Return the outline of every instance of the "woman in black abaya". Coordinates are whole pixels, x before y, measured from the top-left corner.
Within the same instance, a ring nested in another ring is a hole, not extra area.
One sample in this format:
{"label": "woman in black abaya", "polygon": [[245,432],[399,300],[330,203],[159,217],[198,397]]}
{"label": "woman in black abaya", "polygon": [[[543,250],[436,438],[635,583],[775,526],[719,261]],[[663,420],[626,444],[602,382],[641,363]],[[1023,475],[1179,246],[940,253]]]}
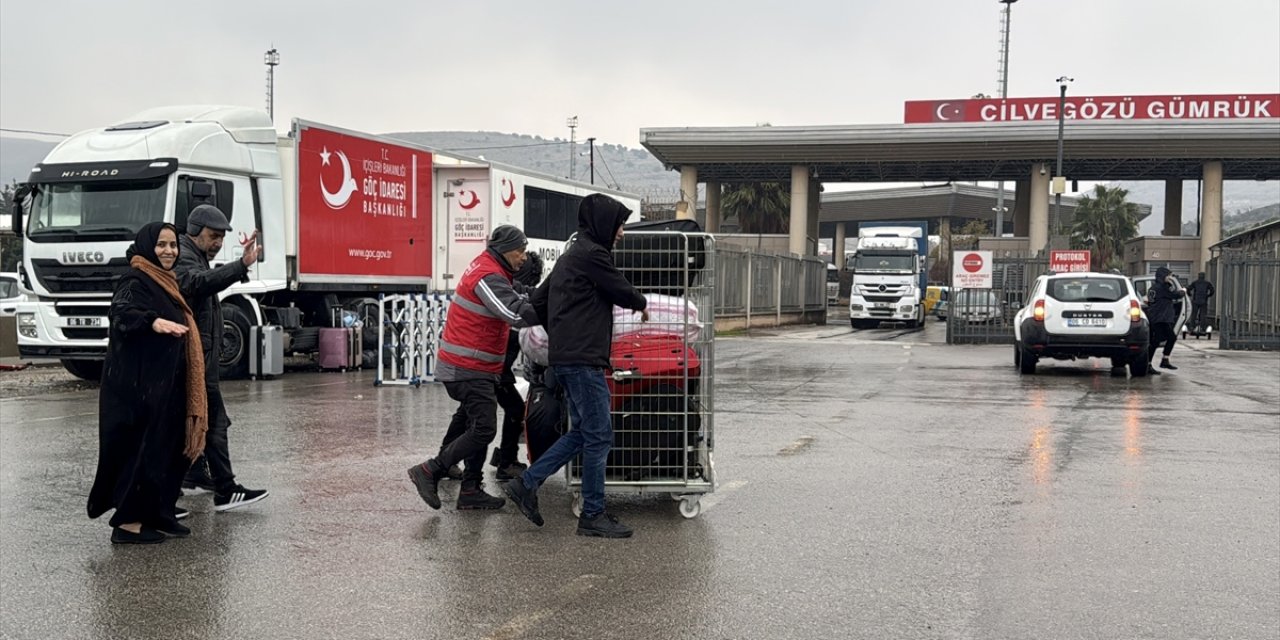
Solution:
{"label": "woman in black abaya", "polygon": [[182,298],[172,269],[179,252],[176,228],[166,223],[150,223],[141,229],[129,251],[131,270],[117,283],[109,312],[109,341],[99,399],[99,458],[96,478],[87,503],[88,517],[95,518],[112,509],[112,543],[146,544],[189,535],[190,530],[177,522],[173,508],[186,469],[203,448],[207,416],[204,391],[203,356],[198,331],[186,302]]}

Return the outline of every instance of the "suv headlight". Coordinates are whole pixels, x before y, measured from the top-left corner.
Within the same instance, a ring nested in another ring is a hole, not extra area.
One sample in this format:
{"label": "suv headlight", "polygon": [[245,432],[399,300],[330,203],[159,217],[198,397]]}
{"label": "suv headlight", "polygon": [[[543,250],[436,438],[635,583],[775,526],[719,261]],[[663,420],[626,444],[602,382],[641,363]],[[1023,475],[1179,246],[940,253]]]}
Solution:
{"label": "suv headlight", "polygon": [[17,313],[17,319],[18,331],[21,336],[34,339],[38,337],[35,317],[35,313]]}

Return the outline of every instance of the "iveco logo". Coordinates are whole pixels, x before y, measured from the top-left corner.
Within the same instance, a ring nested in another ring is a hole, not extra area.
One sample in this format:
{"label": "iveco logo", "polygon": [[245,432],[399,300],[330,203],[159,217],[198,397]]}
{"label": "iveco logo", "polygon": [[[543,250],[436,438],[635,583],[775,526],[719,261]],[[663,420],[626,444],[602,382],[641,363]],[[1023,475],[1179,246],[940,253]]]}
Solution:
{"label": "iveco logo", "polygon": [[72,251],[62,253],[60,261],[63,264],[99,264],[106,263],[107,261],[104,253],[100,251],[82,251],[78,252]]}

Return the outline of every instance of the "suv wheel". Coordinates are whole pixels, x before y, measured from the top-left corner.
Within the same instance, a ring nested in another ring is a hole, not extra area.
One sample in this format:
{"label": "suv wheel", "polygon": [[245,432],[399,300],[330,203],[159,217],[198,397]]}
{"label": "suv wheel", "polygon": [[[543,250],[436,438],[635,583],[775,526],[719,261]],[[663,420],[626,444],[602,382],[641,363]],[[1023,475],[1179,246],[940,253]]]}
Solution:
{"label": "suv wheel", "polygon": [[1148,374],[1150,366],[1150,361],[1145,351],[1136,354],[1132,357],[1129,363],[1130,374],[1134,377],[1144,377]]}
{"label": "suv wheel", "polygon": [[1023,374],[1030,375],[1035,373],[1038,360],[1037,357],[1023,350],[1022,349],[1019,359],[1019,371]]}

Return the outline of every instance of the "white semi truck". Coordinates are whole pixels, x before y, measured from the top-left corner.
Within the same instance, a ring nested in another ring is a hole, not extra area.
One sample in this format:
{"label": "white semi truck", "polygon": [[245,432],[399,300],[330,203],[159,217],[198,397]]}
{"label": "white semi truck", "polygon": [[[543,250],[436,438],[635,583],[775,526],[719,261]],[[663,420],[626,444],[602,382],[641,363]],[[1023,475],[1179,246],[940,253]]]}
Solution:
{"label": "white semi truck", "polygon": [[925,318],[923,302],[926,288],[928,242],[924,223],[905,222],[893,224],[864,223],[860,226],[856,252],[848,258],[847,266],[852,275],[849,312],[851,325],[854,329],[875,327],[884,322],[900,322],[912,327],[922,326]]}
{"label": "white semi truck", "polygon": [[[379,293],[450,291],[495,225],[514,224],[526,230],[531,245],[551,267],[576,224],[577,201],[589,193],[604,192],[624,202],[639,218],[639,197],[423,147],[402,141],[295,119],[288,137],[279,137],[266,112],[242,107],[180,106],[149,110],[112,126],[76,133],[54,148],[18,189],[14,229],[24,237],[24,258],[19,270],[23,288],[34,295],[17,313],[21,356],[57,358],[74,374],[89,379],[99,378],[107,340],[106,314],[115,280],[129,269],[124,253],[141,226],[156,219],[174,223],[182,233],[188,213],[196,204],[213,203],[227,214],[233,228],[214,264],[241,259],[240,241],[258,228],[263,251],[248,280],[223,292],[224,329],[219,347],[221,372],[229,378],[247,374],[250,326],[271,324],[285,327],[287,352],[312,353],[318,348],[317,333],[345,312],[373,327]],[[376,349],[376,331],[364,331],[365,349]]]}

